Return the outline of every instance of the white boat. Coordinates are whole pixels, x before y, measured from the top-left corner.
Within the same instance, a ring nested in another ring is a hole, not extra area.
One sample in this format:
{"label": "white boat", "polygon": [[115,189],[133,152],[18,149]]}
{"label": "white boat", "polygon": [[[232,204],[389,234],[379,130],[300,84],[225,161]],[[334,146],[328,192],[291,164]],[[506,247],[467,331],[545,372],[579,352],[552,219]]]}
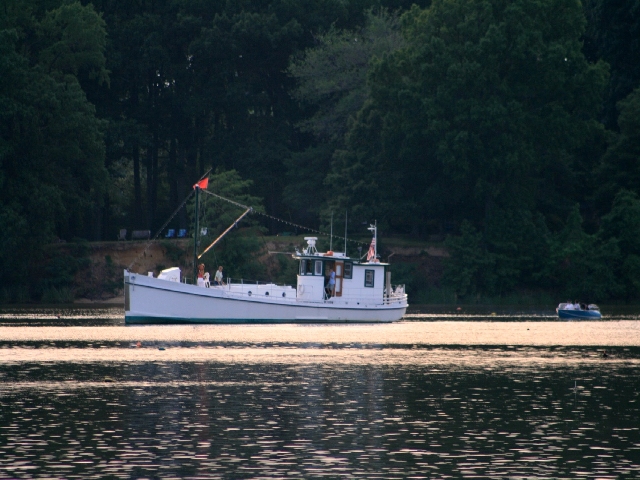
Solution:
{"label": "white boat", "polygon": [[[366,263],[340,252],[318,252],[316,248],[317,237],[305,237],[307,244],[302,252],[297,251],[291,256],[300,263],[296,286],[284,286],[268,283],[228,282],[224,285],[211,285],[207,282],[189,283],[178,267],[165,269],[155,278],[152,273],[146,275],[124,270],[125,324],[166,324],[187,323],[191,324],[232,323],[345,323],[350,322],[377,323],[398,321],[405,314],[408,304],[403,285],[392,287],[390,280],[389,264],[380,262],[377,257],[376,238],[376,226],[371,226],[374,236]],[[326,276],[331,267],[335,273],[335,285],[333,293],[326,290]]]}

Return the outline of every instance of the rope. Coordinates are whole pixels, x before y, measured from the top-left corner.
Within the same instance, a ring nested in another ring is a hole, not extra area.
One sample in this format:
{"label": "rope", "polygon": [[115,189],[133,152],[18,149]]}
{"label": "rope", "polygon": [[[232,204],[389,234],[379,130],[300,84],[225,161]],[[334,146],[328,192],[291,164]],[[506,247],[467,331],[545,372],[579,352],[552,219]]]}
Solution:
{"label": "rope", "polygon": [[205,193],[230,203],[234,205],[238,206],[244,209],[250,209],[251,207],[244,205],[229,199],[208,191],[209,190],[201,190],[201,193]]}
{"label": "rope", "polygon": [[369,245],[365,242],[349,239],[339,235],[332,235],[329,233],[324,232],[300,225],[284,220],[278,218],[267,214],[266,213],[258,212],[254,210],[253,213],[264,216],[271,219],[291,226],[329,237],[331,236],[335,238],[348,241],[363,246]]}

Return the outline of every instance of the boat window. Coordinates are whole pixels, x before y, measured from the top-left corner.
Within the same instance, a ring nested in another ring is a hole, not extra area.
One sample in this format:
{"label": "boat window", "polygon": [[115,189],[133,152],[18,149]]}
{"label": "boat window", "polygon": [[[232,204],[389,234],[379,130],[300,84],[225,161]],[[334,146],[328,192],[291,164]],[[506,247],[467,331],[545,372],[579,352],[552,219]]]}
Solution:
{"label": "boat window", "polygon": [[365,281],[364,286],[367,287],[374,287],[374,282],[375,272],[376,271],[367,269],[366,271],[365,269]]}
{"label": "boat window", "polygon": [[315,263],[315,275],[322,276],[323,274],[322,261],[318,260],[316,260]]}
{"label": "boat window", "polygon": [[344,267],[344,275],[343,275],[345,279],[351,279],[352,277],[352,263],[348,262],[345,262]]}
{"label": "boat window", "polygon": [[300,263],[300,275],[313,275],[312,264],[312,260],[303,259]]}

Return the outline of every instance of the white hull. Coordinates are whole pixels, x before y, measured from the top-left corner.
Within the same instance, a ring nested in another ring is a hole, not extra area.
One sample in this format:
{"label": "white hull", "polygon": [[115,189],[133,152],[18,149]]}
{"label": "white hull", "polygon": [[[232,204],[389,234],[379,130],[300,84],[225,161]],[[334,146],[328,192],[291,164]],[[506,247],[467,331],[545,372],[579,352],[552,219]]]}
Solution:
{"label": "white hull", "polygon": [[386,323],[400,320],[405,313],[407,306],[406,296],[381,300],[367,299],[331,298],[327,300],[314,301],[297,298],[295,288],[272,285],[237,285],[208,288],[125,272],[125,324],[171,323],[345,323],[349,322],[376,323]]}

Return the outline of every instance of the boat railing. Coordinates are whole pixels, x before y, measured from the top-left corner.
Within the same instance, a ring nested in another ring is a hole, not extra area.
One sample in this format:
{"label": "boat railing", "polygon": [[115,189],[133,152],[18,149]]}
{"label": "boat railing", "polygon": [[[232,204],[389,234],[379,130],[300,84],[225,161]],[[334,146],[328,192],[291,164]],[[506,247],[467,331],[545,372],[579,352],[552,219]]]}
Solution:
{"label": "boat railing", "polygon": [[[343,292],[339,298],[345,301],[372,302],[376,303],[380,301],[379,293],[376,294],[371,288],[355,288],[351,287],[347,292]],[[399,285],[391,289],[391,295],[386,295],[386,288],[383,292],[382,303],[386,305],[407,303],[408,297],[404,289],[404,285]]]}
{"label": "boat railing", "polygon": [[263,286],[267,285],[271,286],[272,285],[277,287],[284,288],[291,286],[284,284],[280,284],[270,281],[265,281],[245,279],[237,279],[235,280],[229,277],[225,280],[225,286],[234,285],[248,285],[252,286],[254,285]]}
{"label": "boat railing", "polygon": [[221,289],[232,295],[246,296],[249,297],[258,295],[259,296],[269,297],[269,296],[295,299],[296,295],[296,290],[290,286],[270,282],[258,281],[251,281],[244,279],[234,280],[229,277],[224,285],[211,285],[211,288]]}
{"label": "boat railing", "polygon": [[394,304],[406,304],[408,301],[408,295],[406,294],[397,294],[389,297],[385,296],[383,298],[383,304],[387,305]]}

